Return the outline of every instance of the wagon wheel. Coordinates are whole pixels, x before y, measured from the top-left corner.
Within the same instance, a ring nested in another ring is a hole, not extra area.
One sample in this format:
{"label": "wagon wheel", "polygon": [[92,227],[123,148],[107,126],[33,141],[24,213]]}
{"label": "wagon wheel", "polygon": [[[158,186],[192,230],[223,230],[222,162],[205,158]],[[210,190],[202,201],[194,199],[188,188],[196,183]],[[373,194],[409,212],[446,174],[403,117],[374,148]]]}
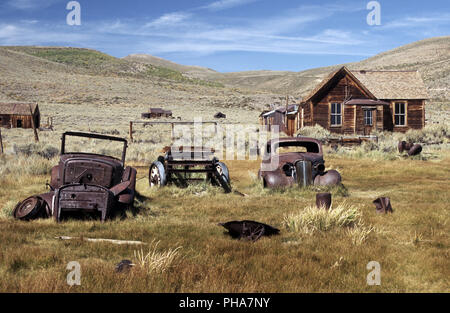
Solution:
{"label": "wagon wheel", "polygon": [[227,193],[231,192],[231,188],[230,181],[229,172],[227,167],[224,163],[220,162],[219,162],[215,164],[215,176],[219,183],[225,191]]}
{"label": "wagon wheel", "polygon": [[155,161],[151,166],[149,172],[149,183],[150,187],[158,187],[166,185],[167,181],[166,172],[164,166],[160,161]]}
{"label": "wagon wheel", "polygon": [[37,218],[41,215],[43,207],[43,201],[40,197],[34,196],[32,196],[27,198],[23,201],[17,204],[13,212],[13,216],[17,219],[25,220],[29,220]]}

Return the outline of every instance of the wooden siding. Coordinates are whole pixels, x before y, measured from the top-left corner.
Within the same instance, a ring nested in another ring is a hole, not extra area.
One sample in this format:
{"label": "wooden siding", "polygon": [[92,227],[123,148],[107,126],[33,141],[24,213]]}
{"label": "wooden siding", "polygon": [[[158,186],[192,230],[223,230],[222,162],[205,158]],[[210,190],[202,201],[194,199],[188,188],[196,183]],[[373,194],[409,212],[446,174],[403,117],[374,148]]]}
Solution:
{"label": "wooden siding", "polygon": [[424,100],[408,100],[408,107],[407,124],[410,129],[420,129],[424,127]]}
{"label": "wooden siding", "polygon": [[0,116],[0,127],[10,127],[11,124],[10,119],[11,121],[11,116],[9,115],[3,114],[1,115]]}
{"label": "wooden siding", "polygon": [[343,123],[342,132],[345,134],[350,134],[354,133],[355,121],[355,115],[354,117],[355,111],[355,106],[353,105],[344,105]]}
{"label": "wooden siding", "polygon": [[[30,115],[0,115],[0,126],[10,128],[32,128],[32,116]],[[34,119],[36,128],[40,128],[40,117],[38,113],[34,115]]]}
{"label": "wooden siding", "polygon": [[[396,132],[405,132],[411,129],[421,129],[425,126],[424,117],[424,110],[425,100],[386,100],[390,102],[390,106],[389,106],[391,118],[391,122],[390,126],[388,130],[392,130]],[[398,126],[394,125],[394,107],[396,102],[402,102],[406,103],[406,126]]]}
{"label": "wooden siding", "polygon": [[[347,106],[343,105],[342,111],[342,124],[339,126],[331,126],[330,116],[331,108],[330,110],[331,103],[343,103],[346,97],[350,97],[360,99],[370,99],[369,95],[364,92],[351,77],[344,76],[334,83],[327,92],[321,97],[319,101],[313,105],[313,121],[312,125],[318,124],[334,133],[352,134],[355,130],[355,108],[352,106]],[[363,123],[363,113],[358,111],[356,107],[356,131],[359,131],[363,132],[363,124],[359,128],[358,123]],[[358,115],[362,115],[362,120]]]}

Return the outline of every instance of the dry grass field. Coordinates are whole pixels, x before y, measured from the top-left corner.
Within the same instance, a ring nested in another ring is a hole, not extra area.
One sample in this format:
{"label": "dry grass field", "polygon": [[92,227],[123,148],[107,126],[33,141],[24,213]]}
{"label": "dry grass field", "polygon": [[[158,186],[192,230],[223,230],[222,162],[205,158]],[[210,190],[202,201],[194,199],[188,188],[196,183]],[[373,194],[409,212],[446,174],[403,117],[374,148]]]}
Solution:
{"label": "dry grass field", "polygon": [[[94,220],[82,221],[73,220],[57,224],[50,220],[27,222],[15,221],[3,210],[4,215],[0,220],[0,233],[2,245],[0,253],[0,290],[10,292],[449,292],[449,186],[450,161],[448,157],[438,161],[407,160],[389,161],[359,160],[328,157],[327,164],[341,171],[349,194],[345,198],[340,190],[334,190],[333,207],[346,203],[354,207],[361,216],[358,225],[345,227],[337,226],[311,232],[291,230],[285,222],[289,215],[297,214],[315,203],[315,190],[265,191],[254,178],[259,164],[254,161],[228,161],[234,188],[248,195],[224,194],[221,189],[202,185],[181,189],[173,187],[150,190],[146,179],[138,180],[137,188],[140,195],[136,201],[139,212],[135,214],[129,211],[126,218],[102,223]],[[155,242],[159,242],[156,252],[163,253],[180,247],[173,259],[158,270],[151,271],[145,266],[136,266],[128,273],[116,273],[113,268],[121,259],[130,259],[137,263],[135,252],[141,249],[131,245],[122,246],[106,243],[92,243],[79,240],[62,242],[54,237],[67,236],[139,240],[149,243],[142,248],[145,253],[152,250]],[[230,239],[216,223],[237,219],[253,219],[281,228],[280,236],[261,239],[255,243]],[[16,178],[2,176],[1,183],[0,201],[10,209],[14,202],[29,194],[45,191],[44,185],[49,175],[29,175]],[[381,263],[381,286],[368,286],[366,282],[366,264],[373,260]],[[66,285],[67,265],[70,261],[78,261],[82,266],[81,286]],[[392,215],[376,215],[372,200],[379,196],[390,196],[394,211]],[[136,165],[139,170],[138,177],[146,177],[148,166],[141,163]]]}
{"label": "dry grass field", "polygon": [[[31,129],[3,129],[6,154],[0,157],[0,233],[2,245],[0,251],[0,290],[8,292],[449,292],[449,204],[450,161],[447,136],[441,145],[425,145],[421,156],[407,159],[392,151],[387,151],[383,145],[396,144],[396,138],[389,138],[377,148],[364,147],[334,151],[326,147],[326,166],[341,171],[345,188],[333,188],[333,207],[345,206],[353,216],[348,225],[332,224],[323,228],[319,217],[305,214],[315,202],[315,194],[319,189],[264,190],[256,177],[259,161],[225,161],[229,167],[233,188],[246,195],[224,194],[222,189],[201,184],[182,189],[171,186],[160,189],[149,189],[147,177],[149,164],[156,158],[163,146],[169,143],[169,129],[136,128],[135,142],[129,144],[128,164],[136,166],[138,171],[136,210],[127,212],[126,217],[102,223],[97,220],[71,220],[58,224],[51,220],[40,220],[29,222],[15,221],[10,214],[17,202],[30,195],[45,192],[51,166],[56,165],[61,131],[70,130],[93,131],[127,137],[128,119],[134,114],[136,108],[123,108],[119,111],[104,108],[94,109],[88,105],[68,106],[66,111],[59,111],[54,104],[42,104],[42,110],[57,115],[54,131],[40,131],[40,144],[34,143]],[[244,219],[258,220],[281,229],[281,235],[262,239],[254,243],[230,239],[216,223]],[[138,240],[148,243],[141,248],[133,245],[57,240],[58,236]],[[81,286],[67,286],[67,263],[78,260],[82,267]],[[381,265],[381,286],[369,286],[366,282],[368,261],[378,261]],[[390,196],[394,214],[378,215],[371,201],[380,196]],[[128,273],[115,273],[115,265],[123,259],[129,259],[138,264]],[[94,146],[89,141],[82,143],[84,148],[111,153],[115,150],[107,145]],[[154,262],[139,264],[139,253],[150,253]],[[311,227],[291,227],[295,219]],[[423,131],[424,141],[435,132]]]}
{"label": "dry grass field", "polygon": [[[207,73],[199,78],[182,75],[179,67],[169,68],[145,65],[116,59],[91,51],[1,47],[0,52],[0,100],[38,101],[44,124],[48,115],[54,118],[54,131],[39,131],[40,143],[34,143],[32,129],[2,129],[5,152],[0,158],[0,292],[450,292],[450,224],[450,184],[449,103],[444,92],[426,107],[428,125],[424,130],[398,134],[379,134],[379,144],[366,144],[353,148],[325,149],[326,167],[340,171],[345,187],[332,188],[334,210],[343,214],[333,217],[314,208],[317,188],[276,190],[265,190],[256,178],[260,160],[227,160],[233,188],[241,193],[224,194],[222,189],[202,184],[182,189],[171,186],[159,189],[150,189],[147,178],[149,165],[170,142],[170,127],[136,126],[127,152],[127,164],[138,168],[135,210],[126,212],[126,216],[102,223],[94,219],[65,221],[57,225],[53,220],[15,221],[11,214],[16,203],[31,195],[45,192],[51,169],[57,163],[61,134],[65,131],[88,131],[124,137],[128,136],[129,121],[138,119],[150,106],[171,109],[175,116],[185,121],[200,117],[206,122],[219,110],[228,116],[219,123],[256,124],[261,109],[267,104],[282,101],[284,94],[268,91],[259,83],[242,81],[243,87],[255,86],[259,88],[236,89],[225,79],[211,79],[212,71],[189,67],[190,71]],[[280,235],[253,242],[232,240],[217,223],[245,219],[256,220],[280,228]],[[399,155],[396,149],[397,141],[406,139],[421,143],[424,148],[421,155],[409,158]],[[54,239],[59,236],[137,240],[147,243],[142,246]],[[81,286],[71,286],[66,283],[67,265],[71,260],[81,263]],[[368,286],[366,264],[375,260],[381,264],[381,286]],[[73,141],[72,146],[104,153],[114,153],[116,148],[108,144],[97,144],[89,140]],[[379,196],[390,197],[394,213],[378,215],[372,201]],[[433,70],[429,88],[446,86],[448,68]],[[115,264],[124,259],[130,259],[137,265],[128,273],[115,273]],[[440,47],[448,43],[448,37],[424,42],[426,47]],[[322,129],[305,129],[305,134],[321,138],[328,136]],[[392,52],[402,57],[418,47],[412,46]],[[396,66],[388,53],[386,66]]]}

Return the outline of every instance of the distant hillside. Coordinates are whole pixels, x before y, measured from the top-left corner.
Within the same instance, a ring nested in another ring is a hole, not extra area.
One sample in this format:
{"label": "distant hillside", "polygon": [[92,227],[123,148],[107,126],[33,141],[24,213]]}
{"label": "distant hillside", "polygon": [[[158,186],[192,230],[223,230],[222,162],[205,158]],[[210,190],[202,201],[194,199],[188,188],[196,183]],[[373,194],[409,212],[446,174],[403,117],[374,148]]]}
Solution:
{"label": "distant hillside", "polygon": [[188,75],[189,76],[204,79],[211,75],[217,74],[217,72],[211,69],[203,67],[198,66],[194,66],[182,65],[154,56],[146,54],[133,54],[123,58],[124,60],[136,62],[145,64],[149,64],[174,70]]}
{"label": "distant hillside", "polygon": [[155,64],[136,62],[130,59],[120,59],[92,49],[64,47],[44,47],[17,46],[13,47],[1,47],[0,49],[26,54],[42,59],[68,66],[72,72],[96,75],[121,76],[129,76],[143,78],[157,78],[170,80],[183,83],[215,86],[216,87],[223,85],[218,82],[209,82],[196,77],[190,77],[175,69],[163,66],[164,61],[159,64]]}
{"label": "distant hillside", "polygon": [[[427,39],[403,46],[377,55],[360,62],[341,64],[333,66],[312,69],[299,72],[277,71],[251,71],[228,73],[220,73],[207,69],[200,68],[197,72],[189,67],[181,66],[166,60],[146,55],[140,55],[139,58],[145,59],[145,63],[159,65],[172,66],[178,70],[200,78],[220,82],[230,87],[245,88],[252,90],[264,90],[282,94],[289,94],[299,97],[307,93],[328,74],[344,64],[351,69],[417,70],[419,71],[434,101],[442,102],[450,100],[450,91],[448,87],[450,83],[450,36]],[[136,59],[136,55],[125,58]]]}
{"label": "distant hillside", "polygon": [[[229,117],[236,108],[258,111],[267,104],[278,100],[279,96],[265,92],[243,91],[224,87],[220,82],[204,80],[196,77],[190,77],[184,73],[171,68],[116,58],[95,50],[63,47],[34,47],[26,46],[14,47],[0,46],[0,101],[34,101],[42,103],[107,105],[118,105],[122,107],[153,106],[170,109],[179,108],[181,117],[183,111],[195,112],[193,106],[201,112],[209,112],[205,118],[211,118],[218,110],[226,112]],[[140,115],[140,109],[136,114],[137,119]]]}
{"label": "distant hillside", "polygon": [[[218,108],[260,110],[270,104],[281,104],[286,94],[297,100],[311,90],[329,73],[342,65],[318,68],[297,72],[275,71],[251,71],[231,73],[220,73],[211,69],[194,66],[181,65],[159,58],[146,55],[133,55],[123,58],[116,58],[95,50],[63,47],[5,47],[0,47],[0,101],[9,100],[63,103],[121,104],[125,105],[146,104],[169,108],[174,105],[192,110],[199,107],[214,111]],[[450,36],[427,39],[397,48],[356,63],[344,64],[351,69],[419,70],[429,91],[433,104],[449,105],[450,65]]]}

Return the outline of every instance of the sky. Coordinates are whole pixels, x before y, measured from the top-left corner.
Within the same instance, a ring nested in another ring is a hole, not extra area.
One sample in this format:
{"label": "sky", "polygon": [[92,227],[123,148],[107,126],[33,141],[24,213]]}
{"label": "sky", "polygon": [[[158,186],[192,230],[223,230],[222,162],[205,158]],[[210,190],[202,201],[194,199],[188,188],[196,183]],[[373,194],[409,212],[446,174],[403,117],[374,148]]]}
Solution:
{"label": "sky", "polygon": [[[81,25],[67,25],[67,15],[75,12],[72,5],[67,9],[70,0],[0,0],[0,45],[21,45],[64,46],[92,48],[117,57],[138,53],[149,54],[167,59],[180,64],[208,67],[221,72],[252,70],[284,70],[297,71],[317,67],[362,60],[379,53],[409,43],[431,37],[450,35],[450,0],[413,0],[409,1],[393,0],[378,0],[380,14],[374,16],[376,9],[371,0],[320,0],[312,1],[290,0],[130,0],[79,0]],[[369,25],[377,21],[375,16],[379,16],[379,25]]]}

